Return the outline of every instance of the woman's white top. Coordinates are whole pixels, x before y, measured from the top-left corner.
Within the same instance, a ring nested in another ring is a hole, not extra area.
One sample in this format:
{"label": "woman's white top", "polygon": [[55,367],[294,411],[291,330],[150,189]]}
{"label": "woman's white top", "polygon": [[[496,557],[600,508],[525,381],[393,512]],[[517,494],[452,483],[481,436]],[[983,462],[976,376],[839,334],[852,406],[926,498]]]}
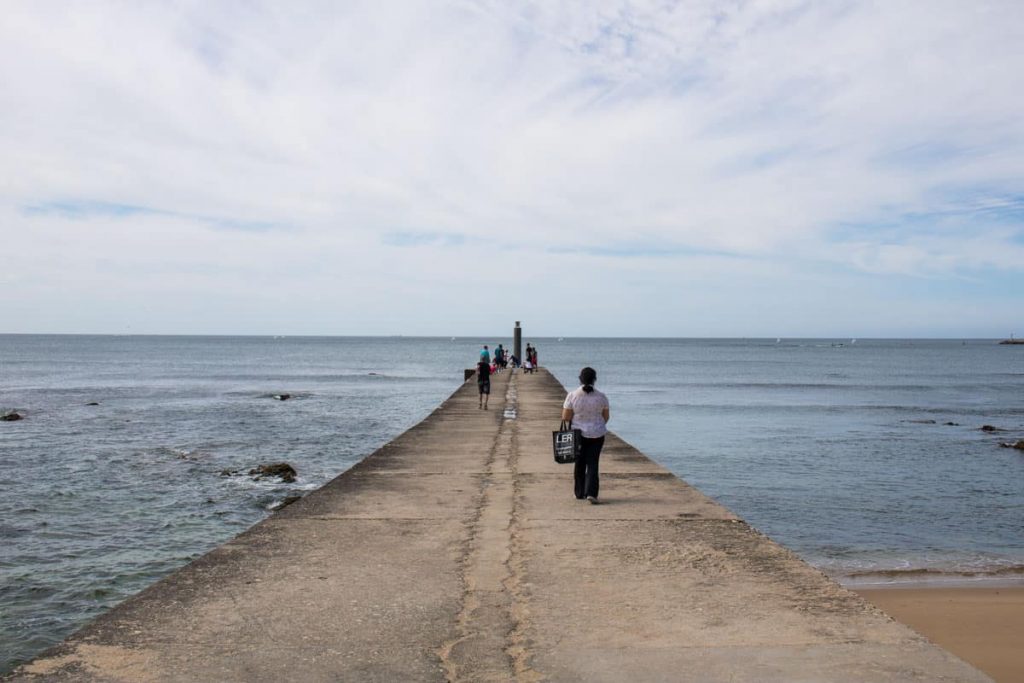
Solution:
{"label": "woman's white top", "polygon": [[606,423],[603,418],[602,413],[605,408],[609,408],[609,401],[605,394],[595,388],[591,393],[586,393],[582,386],[567,395],[562,408],[573,409],[572,427],[581,430],[584,437],[589,438],[599,438],[607,433]]}

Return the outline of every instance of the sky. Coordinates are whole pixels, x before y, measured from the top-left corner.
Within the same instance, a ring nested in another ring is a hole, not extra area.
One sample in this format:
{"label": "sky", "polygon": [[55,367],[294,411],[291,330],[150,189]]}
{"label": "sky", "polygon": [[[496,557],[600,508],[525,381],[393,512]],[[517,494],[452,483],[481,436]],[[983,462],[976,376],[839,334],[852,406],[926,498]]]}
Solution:
{"label": "sky", "polygon": [[0,32],[0,333],[464,335],[506,332],[516,319],[537,336],[1024,337],[1024,4],[1018,0],[585,2],[429,1],[419,2],[57,2],[15,0],[4,4]]}

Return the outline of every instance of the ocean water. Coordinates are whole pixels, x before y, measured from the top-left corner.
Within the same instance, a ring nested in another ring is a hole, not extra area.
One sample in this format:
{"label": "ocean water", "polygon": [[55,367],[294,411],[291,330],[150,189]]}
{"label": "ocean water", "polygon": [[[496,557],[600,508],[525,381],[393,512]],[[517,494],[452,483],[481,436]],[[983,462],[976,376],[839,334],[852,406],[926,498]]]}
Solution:
{"label": "ocean water", "polygon": [[[320,486],[425,416],[461,383],[463,368],[473,365],[480,344],[510,343],[509,339],[56,336],[0,335],[0,412],[17,408],[27,419],[0,426],[0,673],[53,644],[106,609],[260,520],[282,499]],[[1024,348],[980,340],[808,340],[528,339],[539,347],[540,361],[570,388],[580,367],[592,364],[612,403],[612,429],[649,455],[821,569],[844,581],[1019,579],[1024,576],[1024,452],[998,446],[1024,437]],[[243,473],[260,463],[287,461],[299,471],[296,483],[254,481]],[[980,431],[988,423],[1005,431]]]}

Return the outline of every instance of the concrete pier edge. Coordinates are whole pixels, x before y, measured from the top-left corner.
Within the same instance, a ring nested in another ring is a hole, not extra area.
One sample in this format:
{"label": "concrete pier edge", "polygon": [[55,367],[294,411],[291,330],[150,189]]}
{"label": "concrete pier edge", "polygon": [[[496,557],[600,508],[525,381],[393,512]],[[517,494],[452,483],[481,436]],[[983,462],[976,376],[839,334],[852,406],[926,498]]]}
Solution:
{"label": "concrete pier edge", "polygon": [[501,373],[493,377],[490,410],[479,409],[476,382],[467,381],[423,420],[327,484],[110,610],[53,648],[4,677],[4,681],[282,681],[509,680],[522,681],[991,681],[988,677],[863,601],[611,433],[602,456],[602,505],[592,506],[572,498],[571,467],[553,463],[549,440],[566,390],[544,369],[532,375]]}

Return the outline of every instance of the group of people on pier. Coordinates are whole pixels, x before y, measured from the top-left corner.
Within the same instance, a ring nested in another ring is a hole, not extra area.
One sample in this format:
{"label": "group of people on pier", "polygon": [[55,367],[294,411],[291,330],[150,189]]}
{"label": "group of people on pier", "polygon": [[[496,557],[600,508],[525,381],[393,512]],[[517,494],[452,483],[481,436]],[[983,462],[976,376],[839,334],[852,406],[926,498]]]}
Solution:
{"label": "group of people on pier", "polygon": [[[610,417],[610,405],[606,395],[594,387],[597,377],[596,371],[590,367],[583,367],[578,378],[581,386],[568,393],[563,405],[561,420],[575,430],[579,430],[581,446],[574,463],[574,495],[577,500],[586,500],[593,504],[598,504],[599,486],[599,460],[607,431],[606,425]],[[479,392],[479,409],[488,409],[491,375],[504,370],[511,364],[513,369],[522,366],[525,374],[534,372],[537,367],[537,348],[528,343],[523,362],[499,344],[494,351],[493,360],[487,344],[481,349],[476,373]]]}

